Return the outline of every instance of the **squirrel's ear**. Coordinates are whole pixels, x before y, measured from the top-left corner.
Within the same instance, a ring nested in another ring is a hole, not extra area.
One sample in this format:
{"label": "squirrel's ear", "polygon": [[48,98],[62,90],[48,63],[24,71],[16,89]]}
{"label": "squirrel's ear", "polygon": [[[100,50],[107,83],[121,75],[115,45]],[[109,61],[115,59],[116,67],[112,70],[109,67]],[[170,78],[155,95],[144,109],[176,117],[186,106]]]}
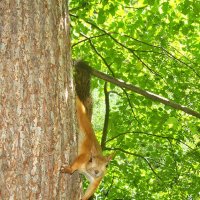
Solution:
{"label": "squirrel's ear", "polygon": [[89,162],[92,162],[92,157],[90,157]]}
{"label": "squirrel's ear", "polygon": [[90,157],[89,162],[92,162],[93,156],[92,152],[90,152]]}
{"label": "squirrel's ear", "polygon": [[110,162],[111,158],[112,160],[115,155],[115,153],[113,153],[107,156],[106,157],[107,162]]}
{"label": "squirrel's ear", "polygon": [[89,162],[92,162],[94,157],[93,153],[91,151],[90,156]]}

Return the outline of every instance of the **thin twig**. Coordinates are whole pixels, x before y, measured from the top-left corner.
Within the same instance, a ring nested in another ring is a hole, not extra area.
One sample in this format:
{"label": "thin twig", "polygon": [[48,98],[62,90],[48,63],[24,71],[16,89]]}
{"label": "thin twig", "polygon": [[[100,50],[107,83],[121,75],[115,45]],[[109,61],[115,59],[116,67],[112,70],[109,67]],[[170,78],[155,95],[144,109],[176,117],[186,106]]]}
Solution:
{"label": "thin twig", "polygon": [[141,158],[146,162],[152,171],[158,179],[162,181],[162,180],[155,171],[151,165],[151,163],[147,160],[148,159],[143,156],[139,154],[130,152],[120,148],[106,148],[106,150],[109,150],[120,151],[126,154],[127,154]]}
{"label": "thin twig", "polygon": [[104,123],[102,136],[101,140],[101,144],[102,150],[104,150],[106,146],[106,143],[108,131],[109,117],[110,108],[109,99],[109,92],[107,90],[107,82],[105,82],[104,86],[105,102],[105,114]]}
{"label": "thin twig", "polygon": [[181,143],[189,148],[189,149],[194,150],[192,147],[191,149],[191,147],[180,140],[177,139],[169,136],[164,136],[160,135],[152,134],[146,132],[138,131],[126,131],[128,132],[121,133],[107,140],[106,143],[107,143],[121,136],[128,134],[143,134],[155,137],[157,137],[169,140],[174,140],[180,143]]}

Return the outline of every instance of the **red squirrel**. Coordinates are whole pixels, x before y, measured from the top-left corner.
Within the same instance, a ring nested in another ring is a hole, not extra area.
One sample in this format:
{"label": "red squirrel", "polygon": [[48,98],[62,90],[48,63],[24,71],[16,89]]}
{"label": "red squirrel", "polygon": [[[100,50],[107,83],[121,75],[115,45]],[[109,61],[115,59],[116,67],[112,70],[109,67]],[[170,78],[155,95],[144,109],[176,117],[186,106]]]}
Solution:
{"label": "red squirrel", "polygon": [[77,93],[76,101],[76,105],[77,119],[79,128],[78,143],[78,154],[72,164],[68,166],[61,166],[61,172],[66,173],[72,174],[73,172],[77,170],[81,173],[85,175],[85,176],[90,182],[90,183],[82,199],[83,200],[88,200],[92,196],[99,185],[106,171],[106,167],[109,162],[112,158],[112,155],[107,156],[103,156],[101,147],[95,135],[91,122],[91,98],[89,90],[90,88],[90,71],[88,67],[87,63],[83,62],[84,61],[80,61],[76,63],[75,68],[76,73],[75,73],[76,95]]}

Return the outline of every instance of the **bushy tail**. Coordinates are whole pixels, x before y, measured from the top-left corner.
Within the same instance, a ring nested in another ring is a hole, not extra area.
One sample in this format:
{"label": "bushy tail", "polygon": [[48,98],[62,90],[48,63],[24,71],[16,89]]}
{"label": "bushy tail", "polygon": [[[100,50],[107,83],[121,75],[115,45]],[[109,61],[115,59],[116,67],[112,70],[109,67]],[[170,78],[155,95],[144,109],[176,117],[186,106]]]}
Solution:
{"label": "bushy tail", "polygon": [[89,65],[84,61],[80,60],[75,62],[75,76],[74,74],[75,80],[75,87],[76,93],[80,100],[82,102],[86,109],[86,111],[90,120],[91,120],[92,112],[92,100],[90,92],[90,85],[91,75],[91,71]]}

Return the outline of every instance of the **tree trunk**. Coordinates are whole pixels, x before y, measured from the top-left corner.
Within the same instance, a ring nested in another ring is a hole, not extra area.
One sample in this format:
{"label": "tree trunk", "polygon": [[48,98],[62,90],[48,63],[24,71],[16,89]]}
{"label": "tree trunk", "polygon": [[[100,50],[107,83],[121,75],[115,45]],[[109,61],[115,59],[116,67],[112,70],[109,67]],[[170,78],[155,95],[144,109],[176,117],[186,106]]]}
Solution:
{"label": "tree trunk", "polygon": [[0,30],[1,48],[0,61],[1,59],[0,74],[0,142],[0,199],[6,200],[9,199],[24,200],[29,199],[39,199],[50,200],[57,199],[74,200],[79,199],[81,190],[79,177],[77,173],[71,176],[65,174],[61,174],[59,170],[63,162],[69,163],[73,158],[76,151],[76,139],[73,85],[72,78],[70,56],[69,27],[67,5],[66,1],[47,0],[43,1],[23,0],[5,0],[0,2],[0,20],[1,26]]}

